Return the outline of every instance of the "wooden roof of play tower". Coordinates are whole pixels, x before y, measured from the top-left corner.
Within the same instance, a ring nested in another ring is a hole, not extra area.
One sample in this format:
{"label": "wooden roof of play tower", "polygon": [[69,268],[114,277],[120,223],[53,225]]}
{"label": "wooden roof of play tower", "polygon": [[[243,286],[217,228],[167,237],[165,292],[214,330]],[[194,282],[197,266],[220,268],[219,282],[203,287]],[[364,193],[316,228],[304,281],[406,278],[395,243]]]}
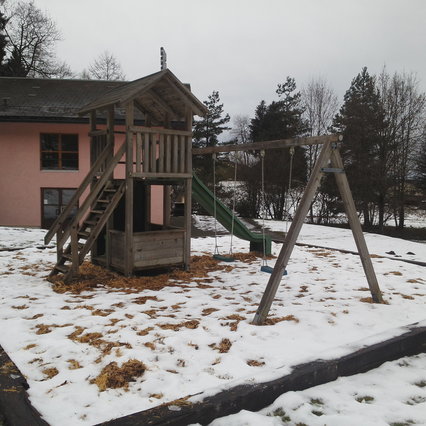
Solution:
{"label": "wooden roof of play tower", "polygon": [[185,118],[189,109],[194,115],[204,116],[207,111],[206,106],[195,97],[190,90],[188,85],[183,84],[169,69],[166,69],[142,78],[119,86],[113,89],[89,104],[79,111],[80,116],[96,110],[104,110],[112,107],[119,108],[124,108],[129,102],[134,101],[135,106],[145,115],[149,117],[153,126],[158,125],[162,125],[166,121],[179,121]]}

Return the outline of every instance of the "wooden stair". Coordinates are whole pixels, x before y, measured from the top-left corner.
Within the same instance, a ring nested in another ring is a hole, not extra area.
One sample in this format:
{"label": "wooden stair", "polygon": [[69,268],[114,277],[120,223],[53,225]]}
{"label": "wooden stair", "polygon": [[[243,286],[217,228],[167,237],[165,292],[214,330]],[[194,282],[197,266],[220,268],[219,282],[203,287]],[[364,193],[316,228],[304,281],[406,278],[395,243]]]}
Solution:
{"label": "wooden stair", "polygon": [[69,224],[71,240],[63,251],[58,251],[58,259],[56,264],[47,278],[51,278],[59,274],[63,274],[65,283],[69,283],[78,272],[78,268],[83,262],[85,257],[92,247],[103,228],[110,217],[125,191],[125,181],[107,181],[106,185],[99,193],[91,208],[80,226],[77,220],[75,220]]}

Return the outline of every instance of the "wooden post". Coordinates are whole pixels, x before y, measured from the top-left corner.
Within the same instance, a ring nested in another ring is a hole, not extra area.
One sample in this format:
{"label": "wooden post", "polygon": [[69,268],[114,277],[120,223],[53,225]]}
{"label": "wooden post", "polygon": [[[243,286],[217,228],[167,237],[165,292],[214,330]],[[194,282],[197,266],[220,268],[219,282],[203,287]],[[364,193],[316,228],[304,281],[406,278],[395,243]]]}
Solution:
{"label": "wooden post", "polygon": [[57,255],[57,262],[58,262],[62,259],[63,253],[63,246],[60,242],[62,238],[62,233],[63,232],[59,231],[56,233],[56,237]]}
{"label": "wooden post", "polygon": [[[94,138],[92,135],[90,138],[90,165],[91,167],[96,160],[96,148],[94,142]],[[91,132],[96,130],[96,110],[92,110],[91,112],[90,110],[89,121],[89,127]]]}
{"label": "wooden post", "polygon": [[134,104],[132,100],[126,107],[126,168],[125,175],[126,183],[125,206],[125,233],[124,274],[126,276],[130,276],[133,272],[134,257],[133,248],[133,201],[134,197],[133,180],[132,174],[133,170],[133,132],[129,129],[134,123]]}
{"label": "wooden post", "polygon": [[[112,106],[108,109],[107,122],[107,129],[108,133],[107,138],[107,144],[111,145],[111,150],[110,154],[106,163],[110,161],[114,156],[114,146],[115,142],[114,129],[115,119],[114,106]],[[110,231],[113,227],[113,213],[109,218],[106,224],[105,229],[105,265],[108,270],[110,268],[111,260],[111,238]],[[115,179],[114,178],[114,172],[111,173],[111,180]],[[96,244],[93,246],[96,247]]]}
{"label": "wooden post", "polygon": [[[190,265],[191,246],[192,208],[192,142],[191,138],[188,138],[188,142],[186,145],[187,153],[186,160],[187,172],[191,174],[191,178],[185,180],[185,209],[184,214],[185,232],[184,253],[184,257],[185,269],[189,271]],[[186,126],[188,131],[192,132],[192,110],[187,109],[187,115]],[[184,161],[185,157],[181,160]]]}
{"label": "wooden post", "polygon": [[164,185],[163,188],[163,225],[166,227],[170,226],[170,222],[171,222],[170,218],[171,214],[171,189],[170,185]]}
{"label": "wooden post", "polygon": [[78,275],[79,269],[79,261],[78,242],[77,227],[78,226],[74,225],[71,230],[71,259],[72,257],[71,274],[73,276]]}
{"label": "wooden post", "polygon": [[284,272],[287,265],[303,223],[320,182],[323,174],[321,170],[329,161],[331,153],[331,142],[326,142],[324,145],[313,170],[305,191],[296,212],[274,268],[252,323],[258,325],[262,325],[265,321],[268,314]]}
{"label": "wooden post", "polygon": [[[340,192],[348,219],[352,232],[369,286],[373,301],[376,303],[383,303],[382,295],[372,263],[356,209],[351,193],[347,177],[345,173],[335,173],[336,182]],[[331,166],[343,170],[343,162],[338,147],[332,150],[331,159]]]}

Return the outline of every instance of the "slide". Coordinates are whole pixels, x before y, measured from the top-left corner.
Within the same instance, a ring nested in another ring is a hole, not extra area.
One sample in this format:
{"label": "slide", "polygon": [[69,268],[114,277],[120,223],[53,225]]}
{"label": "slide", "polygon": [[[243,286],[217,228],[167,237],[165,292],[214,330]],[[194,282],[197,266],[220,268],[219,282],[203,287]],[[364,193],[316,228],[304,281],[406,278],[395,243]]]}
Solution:
{"label": "slide", "polygon": [[[195,174],[193,174],[192,185],[192,193],[194,198],[210,215],[214,216],[214,195],[201,181]],[[250,251],[254,251],[263,252],[263,234],[251,232],[236,215],[234,218],[234,235],[250,242]],[[220,223],[230,232],[232,227],[232,211],[216,198],[216,220]],[[269,236],[265,236],[265,251],[266,255],[271,255],[271,239]]]}

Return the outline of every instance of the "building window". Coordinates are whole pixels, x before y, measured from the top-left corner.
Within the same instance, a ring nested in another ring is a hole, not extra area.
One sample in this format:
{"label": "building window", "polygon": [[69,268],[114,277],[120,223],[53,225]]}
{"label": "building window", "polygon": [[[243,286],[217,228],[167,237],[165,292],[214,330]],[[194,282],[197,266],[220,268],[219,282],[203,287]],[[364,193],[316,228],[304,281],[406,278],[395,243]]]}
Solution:
{"label": "building window", "polygon": [[[74,188],[41,188],[42,207],[42,222],[41,224],[42,228],[49,229],[54,222],[58,216],[64,209],[67,205],[77,190]],[[70,218],[74,217],[77,211],[77,207],[74,207],[71,212]]]}
{"label": "building window", "polygon": [[41,160],[41,170],[78,170],[78,134],[40,134]]}

